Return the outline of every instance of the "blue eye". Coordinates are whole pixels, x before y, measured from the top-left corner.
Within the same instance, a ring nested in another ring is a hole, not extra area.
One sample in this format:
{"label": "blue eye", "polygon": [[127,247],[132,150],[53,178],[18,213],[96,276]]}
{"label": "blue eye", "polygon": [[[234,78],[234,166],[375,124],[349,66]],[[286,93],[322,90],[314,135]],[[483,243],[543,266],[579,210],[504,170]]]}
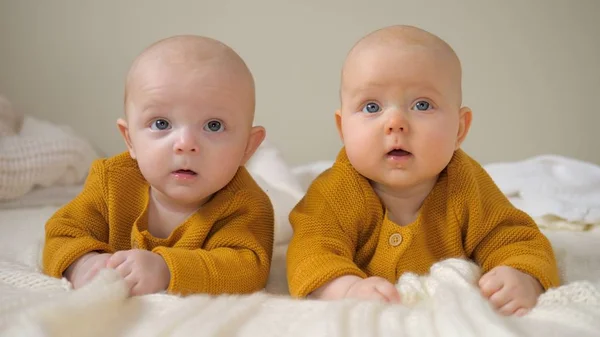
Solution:
{"label": "blue eye", "polygon": [[419,110],[420,111],[424,111],[429,110],[430,106],[431,106],[429,102],[425,101],[418,101],[415,105],[413,109]]}
{"label": "blue eye", "polygon": [[224,128],[222,123],[220,121],[216,120],[211,120],[205,124],[204,129],[205,131],[214,132],[219,132],[223,131]]}
{"label": "blue eye", "polygon": [[380,111],[382,111],[381,110],[380,106],[376,103],[372,102],[369,102],[363,107],[362,112],[369,113],[376,113]]}
{"label": "blue eye", "polygon": [[163,119],[157,119],[153,121],[150,127],[153,130],[165,130],[170,128],[170,124],[167,120]]}

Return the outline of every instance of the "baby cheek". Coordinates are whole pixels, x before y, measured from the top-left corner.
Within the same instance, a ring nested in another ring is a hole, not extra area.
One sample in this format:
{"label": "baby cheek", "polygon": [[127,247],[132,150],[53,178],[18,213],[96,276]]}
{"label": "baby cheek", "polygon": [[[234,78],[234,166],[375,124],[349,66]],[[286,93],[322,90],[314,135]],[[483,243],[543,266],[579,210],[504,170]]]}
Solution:
{"label": "baby cheek", "polygon": [[382,150],[378,149],[381,147],[374,143],[373,139],[353,137],[351,141],[345,143],[346,149],[346,153],[350,162],[361,174],[371,178],[375,171],[377,171],[377,167],[380,163],[379,159],[383,159]]}
{"label": "baby cheek", "polygon": [[342,129],[343,133],[343,138],[344,144],[348,147],[368,147],[373,145],[373,142],[378,136],[381,137],[381,130],[374,128],[376,127],[375,123],[366,123],[362,122],[358,119],[347,119]]}
{"label": "baby cheek", "polygon": [[245,152],[245,144],[224,143],[217,146],[205,146],[200,156],[200,162],[216,176],[229,175],[233,172],[234,174],[242,163]]}
{"label": "baby cheek", "polygon": [[363,123],[349,123],[343,130],[343,142],[349,156],[355,156],[368,157],[374,150],[377,151],[376,146],[376,140],[382,137],[381,133],[377,134],[371,125]]}
{"label": "baby cheek", "polygon": [[433,145],[435,145],[439,146],[444,149],[448,147],[447,145],[453,145],[454,143],[454,137],[452,137],[452,133],[447,130],[441,130],[436,132],[432,132],[427,138],[429,142]]}
{"label": "baby cheek", "polygon": [[160,160],[153,160],[147,157],[143,157],[138,160],[138,165],[142,174],[145,178],[147,180],[151,183],[156,183],[156,179],[163,174],[160,173],[164,171],[164,159]]}
{"label": "baby cheek", "polygon": [[359,160],[363,160],[369,157],[369,154],[373,152],[373,146],[372,142],[369,138],[361,137],[357,134],[354,134],[349,137],[345,139],[344,144],[348,156],[351,161]]}
{"label": "baby cheek", "polygon": [[435,132],[430,134],[422,143],[422,147],[425,152],[429,154],[431,161],[436,163],[438,166],[445,167],[451,159],[455,149],[455,144],[456,136],[453,137],[451,133],[445,130],[446,131]]}

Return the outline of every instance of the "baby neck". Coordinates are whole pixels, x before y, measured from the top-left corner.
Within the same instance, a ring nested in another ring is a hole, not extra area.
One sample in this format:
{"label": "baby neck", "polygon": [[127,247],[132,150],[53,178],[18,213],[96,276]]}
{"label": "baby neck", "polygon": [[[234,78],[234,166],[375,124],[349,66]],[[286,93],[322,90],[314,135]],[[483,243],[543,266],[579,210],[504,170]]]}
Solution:
{"label": "baby neck", "polygon": [[373,189],[378,196],[388,212],[388,218],[399,225],[404,226],[414,222],[417,218],[422,205],[427,197],[433,189],[437,181],[437,178],[412,186],[400,187],[389,186],[372,182]]}
{"label": "baby neck", "polygon": [[199,209],[203,205],[199,203],[189,204],[180,203],[165,196],[158,191],[151,188],[150,192],[148,208],[148,218],[147,222],[148,230],[154,237],[161,238],[165,238],[169,237],[173,230],[184,222],[189,217]]}
{"label": "baby neck", "polygon": [[162,212],[173,214],[181,214],[188,215],[198,210],[210,197],[210,196],[198,202],[190,203],[184,203],[174,199],[170,198],[159,191],[151,187],[150,190],[150,203],[155,207]]}

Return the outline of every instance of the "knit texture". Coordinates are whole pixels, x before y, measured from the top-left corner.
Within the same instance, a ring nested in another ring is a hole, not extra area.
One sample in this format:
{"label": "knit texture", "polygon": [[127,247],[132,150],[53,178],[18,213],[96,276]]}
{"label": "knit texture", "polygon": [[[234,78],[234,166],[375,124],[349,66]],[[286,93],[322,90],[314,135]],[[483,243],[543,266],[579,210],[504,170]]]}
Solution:
{"label": "knit texture", "polygon": [[180,294],[201,293],[217,294],[224,293],[247,293],[262,289],[267,281],[272,256],[274,227],[273,207],[268,197],[254,181],[245,168],[241,167],[230,183],[217,193],[203,206],[172,231],[168,238],[156,238],[147,231],[147,208],[149,197],[149,186],[141,174],[136,162],[126,152],[109,159],[102,159],[94,162],[81,194],[54,214],[46,224],[46,239],[43,254],[43,270],[50,276],[61,277],[64,271],[77,259],[87,253],[94,251],[108,253],[135,248],[150,250],[162,256],[167,264],[172,277],[167,292]]}
{"label": "knit texture", "polygon": [[[30,282],[27,278],[44,278],[38,273],[21,274],[7,281],[4,276],[14,273],[15,265],[0,264],[0,336],[212,336],[266,337],[323,336],[364,337],[389,336],[428,337],[476,337],[485,336],[524,337],[557,336],[597,337],[600,329],[600,282],[577,281],[550,290],[540,296],[536,307],[525,317],[508,317],[498,314],[481,294],[475,283],[479,274],[479,268],[463,260],[452,259],[435,263],[427,275],[404,274],[395,285],[402,295],[402,304],[387,304],[382,302],[348,299],[341,301],[296,300],[259,291],[249,295],[231,295],[211,296],[200,294],[184,297],[161,294],[128,297],[128,289],[123,279],[114,270],[103,270],[87,285],[76,290],[65,289],[58,279],[53,278],[43,282]],[[25,288],[20,284],[31,284]]]}
{"label": "knit texture", "polygon": [[449,258],[468,258],[480,265],[484,273],[499,265],[507,265],[536,277],[546,289],[560,284],[559,277],[553,250],[549,242],[528,215],[512,206],[480,165],[461,150],[457,151],[421,207],[417,220],[406,226],[400,226],[389,220],[385,208],[367,180],[351,166],[344,149],[342,148],[333,166],[316,178],[309,188],[306,195],[290,213],[290,219],[294,232],[288,251],[288,279],[291,295],[301,298],[328,282],[343,275],[380,276],[393,283],[405,272],[425,274],[435,262]]}
{"label": "knit texture", "polygon": [[21,129],[17,134],[8,134],[2,135],[1,125],[6,124],[0,119],[0,201],[6,201],[15,200],[27,195],[37,187],[42,188],[70,185],[81,184],[87,176],[90,165],[98,156],[91,144],[68,127],[54,124],[50,122],[26,116]]}

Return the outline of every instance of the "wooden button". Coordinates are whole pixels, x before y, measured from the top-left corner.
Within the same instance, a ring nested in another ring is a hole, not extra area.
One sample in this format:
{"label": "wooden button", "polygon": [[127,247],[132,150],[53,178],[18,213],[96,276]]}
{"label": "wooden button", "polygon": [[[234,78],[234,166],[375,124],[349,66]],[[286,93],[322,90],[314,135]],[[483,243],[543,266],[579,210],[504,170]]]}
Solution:
{"label": "wooden button", "polygon": [[397,233],[395,233],[391,235],[389,239],[389,244],[394,247],[395,247],[401,244],[403,239],[401,234]]}

